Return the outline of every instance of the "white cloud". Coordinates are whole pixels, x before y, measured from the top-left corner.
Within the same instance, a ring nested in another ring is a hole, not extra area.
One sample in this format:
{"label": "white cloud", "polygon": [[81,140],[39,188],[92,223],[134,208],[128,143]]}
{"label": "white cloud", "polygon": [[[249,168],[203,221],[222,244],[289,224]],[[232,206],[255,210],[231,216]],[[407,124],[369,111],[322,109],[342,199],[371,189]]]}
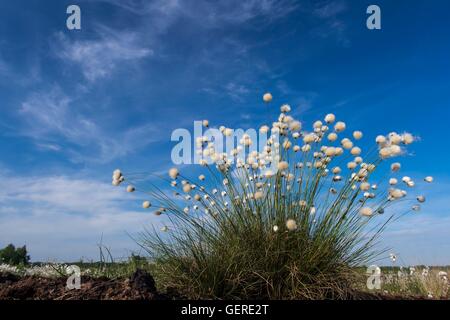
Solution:
{"label": "white cloud", "polygon": [[[294,11],[300,6],[297,1],[281,0],[252,0],[248,1],[230,0],[223,1],[175,0],[158,0],[154,1],[130,0],[98,0],[112,5],[125,17],[137,19],[133,31],[134,45],[144,49],[143,43],[152,48],[158,48],[154,55],[152,60],[169,58],[175,61],[186,61],[187,67],[182,68],[177,80],[181,81],[186,74],[190,81],[193,73],[197,81],[203,87],[202,91],[221,96],[225,95],[237,102],[241,102],[249,92],[257,91],[261,86],[261,79],[265,79],[271,75],[272,71],[268,64],[262,59],[255,55],[251,56],[249,50],[256,51],[261,47],[270,43],[270,34],[261,41],[250,43],[247,39],[243,41],[235,31],[243,29],[252,30],[261,30],[273,22],[282,19]],[[95,68],[95,63],[84,62],[85,77],[97,79],[103,76],[102,68]],[[184,41],[191,41],[188,52],[173,52],[173,42],[166,40],[175,38]],[[220,74],[225,81],[212,79],[210,74]],[[65,55],[66,59],[75,55],[68,46]],[[218,32],[216,40],[205,43],[205,39],[215,38],[214,33]],[[92,68],[96,71],[93,76],[89,75]],[[100,53],[99,60],[104,59]],[[109,35],[112,31],[104,32]],[[98,59],[90,59],[94,62]],[[187,34],[190,39],[186,39]],[[97,52],[101,50],[91,50]]]}
{"label": "white cloud", "polygon": [[1,76],[5,76],[9,74],[9,69],[6,63],[0,55],[0,74]]}
{"label": "white cloud", "polygon": [[121,189],[115,188],[109,184],[91,179],[73,178],[65,176],[15,177],[3,174],[0,183],[0,201],[2,205],[0,211],[0,244],[4,245],[11,242],[19,245],[26,244],[34,260],[58,259],[63,260],[75,260],[83,257],[98,259],[98,250],[97,245],[103,233],[104,243],[112,248],[113,252],[116,256],[125,256],[128,250],[136,249],[136,244],[125,233],[134,234],[143,230],[143,226],[159,225],[162,220],[146,212],[138,210],[134,211],[127,208],[132,205],[127,200],[137,199]]}
{"label": "white cloud", "polygon": [[339,14],[343,12],[347,9],[347,6],[345,2],[341,1],[332,1],[328,2],[322,3],[317,6],[313,12],[314,12],[314,14],[322,18],[329,18],[334,17]]}
{"label": "white cloud", "polygon": [[298,2],[285,0],[255,0],[241,1],[237,0],[215,1],[205,1],[193,0],[189,1],[169,0],[144,1],[126,0],[99,0],[113,4],[134,14],[147,16],[151,15],[156,17],[159,30],[164,30],[179,17],[188,18],[195,21],[202,27],[216,27],[225,24],[241,24],[256,18],[265,18],[269,20],[275,20],[283,17],[295,10],[298,6]]}
{"label": "white cloud", "polygon": [[[399,258],[399,262],[404,265],[416,265],[420,264],[437,265],[450,265],[450,257],[448,253],[450,249],[450,214],[448,195],[444,190],[448,190],[450,187],[449,181],[437,181],[432,184],[427,184],[418,180],[416,187],[408,192],[414,195],[423,194],[427,197],[427,202],[421,205],[421,210],[416,213],[410,211],[411,207],[415,202],[406,201],[399,203],[390,209],[393,212],[401,213],[408,211],[410,212],[400,219],[389,225],[387,229],[383,234],[381,238],[382,246],[390,248]],[[403,171],[403,175],[407,175],[413,177],[421,177],[419,173]],[[385,259],[384,263],[389,264],[389,259]]]}
{"label": "white cloud", "polygon": [[57,56],[66,61],[79,65],[85,78],[92,82],[100,79],[109,77],[118,66],[123,63],[136,61],[153,55],[153,50],[140,45],[140,39],[136,33],[114,31],[104,27],[99,27],[98,39],[90,40],[72,40],[63,33],[58,33],[57,38],[58,42],[55,49]]}
{"label": "white cloud", "polygon": [[250,89],[245,86],[241,84],[238,84],[231,82],[225,86],[225,90],[227,94],[231,97],[232,100],[239,102],[243,102],[245,99],[245,97],[249,95],[250,91]]}
{"label": "white cloud", "polygon": [[[450,217],[442,214],[430,214],[428,210],[424,211],[423,213],[413,214],[392,226],[382,235],[382,242],[383,246],[390,248],[392,252],[396,253],[399,258],[401,258],[400,263],[404,265],[418,265],[422,264],[435,265],[446,265],[450,264],[450,258],[448,254],[450,247],[449,235],[448,231],[450,228]],[[386,258],[385,263],[389,262]]]}
{"label": "white cloud", "polygon": [[95,119],[93,115],[88,116],[83,114],[81,106],[58,87],[53,85],[49,90],[32,93],[21,105],[19,112],[23,125],[19,133],[34,140],[38,148],[45,148],[54,151],[63,151],[69,153],[74,161],[96,162],[105,163],[133,152],[138,149],[158,140],[157,129],[154,124],[147,124],[130,128],[121,132],[109,130],[103,125],[102,119]]}
{"label": "white cloud", "polygon": [[199,11],[205,19],[206,19],[210,26],[215,26],[223,24],[241,24],[257,18],[262,18],[270,21],[274,21],[286,16],[298,7],[298,3],[291,1],[259,0],[252,0],[248,1],[224,1],[216,3],[214,2],[204,2],[204,12]]}
{"label": "white cloud", "polygon": [[337,0],[327,1],[318,3],[313,10],[312,13],[319,18],[322,22],[320,26],[312,30],[312,34],[319,37],[324,38],[335,38],[339,44],[345,47],[350,46],[350,40],[347,36],[347,25],[339,16],[347,10],[347,5],[345,1]]}
{"label": "white cloud", "polygon": [[37,143],[36,145],[39,149],[43,150],[56,151],[54,152],[61,151],[61,147],[59,145],[50,143]]}

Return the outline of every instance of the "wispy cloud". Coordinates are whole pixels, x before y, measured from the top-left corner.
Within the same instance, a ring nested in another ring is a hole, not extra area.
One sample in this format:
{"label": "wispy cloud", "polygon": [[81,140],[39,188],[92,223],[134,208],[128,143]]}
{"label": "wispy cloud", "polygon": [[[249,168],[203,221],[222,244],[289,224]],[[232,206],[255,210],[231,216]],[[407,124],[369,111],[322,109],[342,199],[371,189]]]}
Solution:
{"label": "wispy cloud", "polygon": [[56,36],[57,41],[55,47],[55,52],[57,56],[66,62],[74,63],[80,66],[84,77],[90,81],[94,81],[108,77],[123,63],[130,63],[153,55],[153,50],[141,45],[137,34],[132,32],[122,32],[114,31],[109,28],[98,26],[99,31],[96,39],[82,40],[73,40],[63,33],[59,32]]}
{"label": "wispy cloud", "polygon": [[231,82],[225,86],[226,92],[234,101],[242,102],[246,96],[250,93],[250,90],[245,86],[241,84],[238,84]]}
{"label": "wispy cloud", "polygon": [[347,26],[343,19],[339,16],[346,12],[348,8],[346,2],[343,0],[326,0],[328,1],[318,2],[312,12],[317,17],[325,22],[325,24],[316,28],[312,31],[313,35],[318,36],[322,38],[335,38],[341,45],[346,46],[350,45],[350,41],[347,36]]}
{"label": "wispy cloud", "polygon": [[56,151],[61,151],[61,147],[59,145],[50,143],[36,143],[36,147],[37,147],[42,150],[46,150],[53,151],[58,152]]}
{"label": "wispy cloud", "polygon": [[[240,38],[240,31],[244,29],[257,32],[293,13],[300,5],[299,1],[280,0],[259,0],[241,1],[235,0],[219,1],[189,0],[185,1],[171,0],[142,1],[128,0],[98,0],[98,2],[108,3],[114,8],[119,8],[118,13],[136,19],[136,23],[133,29],[135,39],[141,39],[133,44],[139,43],[141,48],[151,48],[157,51],[151,53],[154,59],[169,60],[177,62],[183,60],[186,65],[180,68],[187,74],[177,74],[177,81],[181,81],[186,78],[191,86],[193,76],[200,87],[195,90],[217,96],[229,98],[235,102],[243,102],[249,94],[255,91],[260,91],[263,86],[260,79],[265,79],[272,73],[272,69],[267,62],[255,53],[260,51],[261,47],[270,43],[270,34],[264,40],[255,42]],[[101,68],[92,68],[88,66],[84,67],[87,78],[98,78],[102,76]],[[174,44],[165,40],[177,37],[180,47],[187,46],[188,50],[180,52],[177,48],[174,52]],[[90,75],[90,69],[98,70],[95,75]],[[217,75],[212,78],[211,74]],[[215,40],[209,41],[211,37]]]}
{"label": "wispy cloud", "polygon": [[27,87],[35,84],[41,81],[41,74],[39,59],[36,55],[28,59],[30,60],[22,63],[26,65],[26,68],[17,69],[17,65],[13,65],[10,60],[6,59],[2,54],[3,48],[12,46],[14,44],[4,41],[0,41],[0,83],[11,84],[12,81],[16,85],[23,87]]}
{"label": "wispy cloud", "polygon": [[339,14],[343,12],[347,9],[347,4],[343,1],[339,1],[333,0],[335,1],[329,1],[321,3],[319,3],[317,7],[314,9],[313,13],[318,16],[322,18],[330,18],[335,17]]}
{"label": "wispy cloud", "polygon": [[94,162],[104,163],[133,152],[138,148],[158,140],[158,131],[154,124],[148,124],[132,127],[121,132],[106,128],[102,123],[102,119],[96,119],[94,115],[83,115],[82,109],[75,99],[70,97],[57,86],[53,86],[46,91],[39,91],[31,94],[20,106],[19,114],[22,125],[20,134],[28,137],[36,142],[37,147],[57,151],[61,150],[71,155],[73,161]]}
{"label": "wispy cloud", "polygon": [[98,258],[98,250],[96,246],[102,235],[106,244],[110,245],[117,256],[125,255],[125,249],[132,249],[137,247],[127,235],[127,232],[131,234],[141,231],[144,225],[161,225],[161,219],[153,219],[153,215],[138,209],[134,211],[126,208],[131,204],[123,199],[136,199],[107,183],[91,179],[75,178],[64,176],[13,177],[3,172],[0,184],[0,241],[2,245],[12,242],[27,245],[34,260],[60,259],[67,260],[74,260],[82,257],[86,257],[94,259]]}
{"label": "wispy cloud", "polygon": [[398,223],[387,230],[383,236],[382,243],[384,246],[389,248],[401,258],[401,263],[407,265],[425,264],[434,265],[446,265],[450,264],[450,259],[445,253],[450,250],[450,242],[448,230],[450,229],[450,217],[438,214],[425,209],[423,213],[413,214]]}
{"label": "wispy cloud", "polygon": [[299,117],[310,111],[313,107],[314,101],[317,99],[318,95],[316,92],[308,92],[296,89],[289,85],[285,81],[277,80],[275,87],[282,96],[289,98],[290,102],[294,108],[292,113],[294,117]]}
{"label": "wispy cloud", "polygon": [[298,7],[298,3],[291,1],[259,0],[251,0],[249,1],[222,1],[215,3],[205,1],[204,3],[202,15],[207,18],[208,26],[215,26],[223,24],[241,24],[259,18],[271,21],[275,21],[289,14]]}

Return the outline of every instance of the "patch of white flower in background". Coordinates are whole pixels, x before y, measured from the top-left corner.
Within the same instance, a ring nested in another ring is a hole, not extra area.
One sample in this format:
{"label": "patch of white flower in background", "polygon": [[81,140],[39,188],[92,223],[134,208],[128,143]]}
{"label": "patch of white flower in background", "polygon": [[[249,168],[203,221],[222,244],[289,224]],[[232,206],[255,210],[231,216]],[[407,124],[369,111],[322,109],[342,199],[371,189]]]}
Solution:
{"label": "patch of white flower in background", "polygon": [[9,265],[7,264],[0,264],[0,273],[5,273],[20,274],[21,270],[18,267]]}
{"label": "patch of white flower in background", "polygon": [[[48,263],[46,264],[39,264],[27,266],[13,266],[6,264],[0,264],[0,274],[14,274],[20,276],[31,276],[48,278],[63,277],[67,277],[73,273],[71,270],[69,265],[57,263]],[[94,272],[90,269],[84,269],[82,272],[83,275],[95,275],[100,272],[98,275],[104,275],[100,271]]]}
{"label": "patch of white flower in background", "polygon": [[436,268],[411,266],[407,268],[400,267],[398,271],[387,271],[381,276],[382,289],[385,294],[399,294],[403,295],[407,294],[412,295],[420,295],[425,296],[430,299],[448,299],[450,283],[448,279],[448,272]]}

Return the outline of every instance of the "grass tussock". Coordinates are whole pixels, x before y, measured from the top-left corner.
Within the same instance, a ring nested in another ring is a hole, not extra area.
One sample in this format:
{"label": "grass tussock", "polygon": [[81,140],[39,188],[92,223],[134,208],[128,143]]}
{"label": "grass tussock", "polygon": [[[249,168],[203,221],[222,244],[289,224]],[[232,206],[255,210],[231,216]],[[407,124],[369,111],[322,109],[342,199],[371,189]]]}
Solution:
{"label": "grass tussock", "polygon": [[[215,142],[206,136],[200,138],[197,144],[198,152],[205,157],[199,163],[207,171],[195,179],[183,175],[174,167],[169,173],[171,186],[176,191],[171,195],[156,183],[144,188],[140,188],[140,176],[136,174],[123,174],[119,169],[113,173],[113,185],[128,181],[127,192],[142,191],[146,196],[143,207],[154,211],[165,223],[160,231],[155,228],[142,233],[138,241],[155,262],[154,273],[161,285],[175,289],[189,298],[240,299],[346,299],[352,296],[356,267],[369,263],[385,251],[376,249],[377,242],[385,227],[403,214],[421,209],[414,198],[408,200],[406,192],[379,170],[383,164],[404,153],[404,147],[414,141],[413,135],[392,133],[376,138],[377,147],[368,152],[364,159],[355,143],[363,137],[362,131],[356,131],[350,136],[345,136],[346,125],[343,121],[336,122],[333,114],[326,115],[325,120],[315,122],[311,131],[301,129],[302,124],[289,116],[290,106],[282,105],[280,116],[270,129],[265,125],[258,131],[266,135],[267,141],[262,151],[251,148],[258,143],[245,134],[237,140],[240,144],[226,154],[215,149]],[[387,210],[396,202],[402,202],[409,207],[403,213]],[[401,167],[400,163],[392,163],[386,175],[396,175]],[[412,188],[415,184],[410,177],[404,177],[405,188]],[[226,137],[232,136],[233,129],[221,127],[220,131]],[[424,197],[420,195],[419,202],[425,202]],[[431,182],[433,178],[427,177],[425,182]]]}

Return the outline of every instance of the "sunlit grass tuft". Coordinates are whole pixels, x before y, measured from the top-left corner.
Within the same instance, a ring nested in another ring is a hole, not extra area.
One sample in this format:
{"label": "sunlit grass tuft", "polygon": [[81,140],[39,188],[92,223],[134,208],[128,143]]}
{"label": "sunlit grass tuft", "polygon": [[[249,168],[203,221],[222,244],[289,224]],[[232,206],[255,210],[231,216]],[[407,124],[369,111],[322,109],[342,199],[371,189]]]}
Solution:
{"label": "sunlit grass tuft", "polygon": [[[421,209],[415,201],[424,202],[425,198],[421,194],[408,200],[408,191],[397,186],[400,179],[409,189],[416,185],[410,177],[404,177],[395,181],[378,172],[384,162],[405,153],[405,147],[415,140],[410,133],[398,134],[394,132],[376,138],[377,145],[362,158],[362,149],[355,143],[364,137],[360,130],[338,141],[340,135],[345,135],[348,125],[331,114],[325,115],[324,122],[316,121],[310,131],[302,130],[302,124],[289,115],[290,107],[283,104],[280,115],[270,130],[267,125],[260,128],[260,133],[270,135],[263,150],[252,151],[250,147],[256,143],[247,134],[242,136],[237,147],[225,154],[216,150],[214,142],[205,137],[199,137],[198,153],[204,156],[200,163],[207,171],[197,178],[187,178],[176,167],[169,171],[170,184],[176,191],[172,196],[153,183],[150,190],[139,188],[139,176],[115,170],[112,183],[119,186],[124,180],[133,186],[127,191],[144,191],[149,199],[142,202],[145,209],[154,208],[156,215],[165,215],[170,222],[159,231],[154,229],[142,233],[138,241],[155,262],[155,275],[163,286],[174,288],[189,298],[250,299],[351,299],[356,275],[355,268],[373,261],[386,251],[377,247],[379,238],[386,226],[404,214]],[[388,208],[399,201],[409,206],[406,210],[388,212]],[[221,126],[220,131],[226,136],[230,136],[234,130]],[[386,173],[396,175],[400,169],[399,163]],[[264,101],[268,103],[273,99],[265,94]],[[425,182],[432,182],[432,177],[426,177]]]}

